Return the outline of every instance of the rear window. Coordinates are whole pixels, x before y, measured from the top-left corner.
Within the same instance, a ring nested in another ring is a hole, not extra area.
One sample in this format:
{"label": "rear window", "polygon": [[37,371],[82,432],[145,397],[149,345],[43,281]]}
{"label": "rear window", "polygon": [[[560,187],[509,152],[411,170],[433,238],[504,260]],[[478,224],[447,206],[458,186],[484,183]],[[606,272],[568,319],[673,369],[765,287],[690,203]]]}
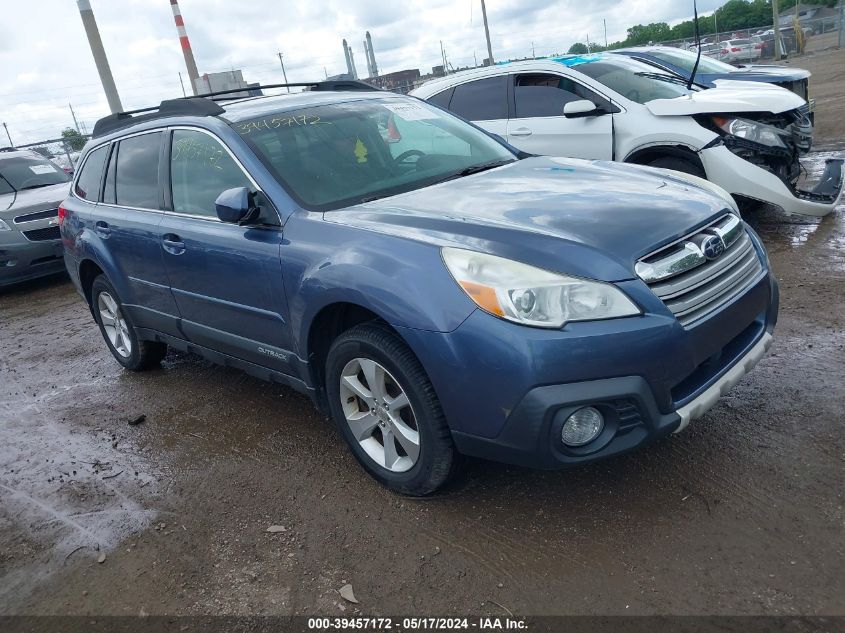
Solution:
{"label": "rear window", "polygon": [[16,156],[4,159],[0,154],[0,193],[9,193],[68,182],[69,178],[61,168],[46,159],[23,156]]}
{"label": "rear window", "polygon": [[92,151],[88,156],[85,162],[75,185],[74,192],[79,198],[92,201],[97,201],[103,168],[107,156],[108,144]]}
{"label": "rear window", "polygon": [[119,144],[116,171],[116,201],[119,206],[133,207],[144,209],[159,209],[159,183],[158,179],[161,131],[123,139]]}

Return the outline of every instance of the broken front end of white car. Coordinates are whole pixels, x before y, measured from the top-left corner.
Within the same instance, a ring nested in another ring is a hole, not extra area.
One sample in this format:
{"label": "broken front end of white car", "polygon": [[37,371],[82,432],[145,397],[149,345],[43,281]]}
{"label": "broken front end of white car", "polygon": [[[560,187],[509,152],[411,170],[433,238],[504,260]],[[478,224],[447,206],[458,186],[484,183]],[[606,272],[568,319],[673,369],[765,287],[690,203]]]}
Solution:
{"label": "broken front end of white car", "polygon": [[821,176],[810,186],[806,185],[807,175],[800,159],[809,153],[812,146],[813,130],[807,105],[799,108],[776,114],[757,112],[695,115],[696,122],[719,135],[699,153],[709,178],[733,194],[742,207],[748,207],[760,202],[775,205],[788,214],[794,213],[821,217],[833,211],[843,191],[843,159],[827,159]]}

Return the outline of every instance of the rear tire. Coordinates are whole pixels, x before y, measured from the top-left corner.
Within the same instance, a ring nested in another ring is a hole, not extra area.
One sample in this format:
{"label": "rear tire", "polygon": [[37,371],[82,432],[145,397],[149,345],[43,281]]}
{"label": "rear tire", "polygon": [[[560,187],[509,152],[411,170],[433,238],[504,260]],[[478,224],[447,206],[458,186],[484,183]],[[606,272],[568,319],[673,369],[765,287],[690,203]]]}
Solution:
{"label": "rear tire", "polygon": [[164,343],[140,340],[136,334],[134,325],[125,310],[116,291],[104,275],[100,275],[93,280],[91,291],[92,308],[103,338],[115,359],[125,368],[132,371],[144,371],[158,366],[166,354],[168,348]]}
{"label": "rear tire", "polygon": [[662,156],[647,163],[648,166],[653,167],[673,170],[706,179],[706,175],[703,169],[692,161],[682,158],[670,156]]}
{"label": "rear tire", "polygon": [[326,360],[326,390],[332,416],[355,457],[370,475],[389,489],[406,495],[421,496],[434,492],[448,480],[457,462],[457,456],[443,412],[433,387],[418,359],[402,340],[390,329],[375,322],[357,326],[343,333],[332,344]]}

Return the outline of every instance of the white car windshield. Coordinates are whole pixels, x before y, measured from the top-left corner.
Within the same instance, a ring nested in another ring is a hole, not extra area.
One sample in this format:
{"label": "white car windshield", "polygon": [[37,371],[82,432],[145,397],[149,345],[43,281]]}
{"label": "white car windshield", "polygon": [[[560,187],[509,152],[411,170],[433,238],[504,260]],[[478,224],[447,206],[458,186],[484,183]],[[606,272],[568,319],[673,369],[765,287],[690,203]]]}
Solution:
{"label": "white car windshield", "polygon": [[621,56],[605,56],[596,60],[577,64],[574,69],[590,77],[628,99],[637,103],[644,104],[657,99],[670,99],[685,95],[698,90],[694,85],[690,91],[685,80],[673,74],[667,73],[647,64]]}

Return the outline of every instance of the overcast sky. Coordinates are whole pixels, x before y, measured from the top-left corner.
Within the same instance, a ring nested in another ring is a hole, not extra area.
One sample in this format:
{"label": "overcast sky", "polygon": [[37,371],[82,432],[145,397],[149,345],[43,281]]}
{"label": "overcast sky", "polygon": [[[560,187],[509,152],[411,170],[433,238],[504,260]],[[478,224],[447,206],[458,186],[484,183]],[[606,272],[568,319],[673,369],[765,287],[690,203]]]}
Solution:
{"label": "overcast sky", "polygon": [[[479,61],[486,55],[480,0],[180,0],[180,6],[200,73],[242,68],[247,81],[282,82],[277,51],[284,53],[289,82],[310,81],[345,70],[341,41],[345,37],[353,48],[359,76],[367,75],[362,41],[366,30],[371,31],[378,67],[382,73],[417,67],[424,74],[440,61],[440,39],[444,43],[450,63],[456,67],[472,64],[474,52]],[[13,141],[20,144],[57,136],[62,128],[72,125],[68,102],[90,130],[96,119],[109,113],[75,0],[5,0],[0,25],[0,122],[7,122]],[[602,19],[606,20],[609,41],[623,39],[628,26],[659,21],[672,23],[692,17],[692,0],[486,0],[494,56],[497,60],[530,55],[533,42],[537,56],[566,51],[574,41],[604,41]],[[178,73],[186,74],[169,0],[90,0],[125,110],[156,104],[163,98],[181,96]],[[708,13],[725,0],[698,0],[699,13]]]}

